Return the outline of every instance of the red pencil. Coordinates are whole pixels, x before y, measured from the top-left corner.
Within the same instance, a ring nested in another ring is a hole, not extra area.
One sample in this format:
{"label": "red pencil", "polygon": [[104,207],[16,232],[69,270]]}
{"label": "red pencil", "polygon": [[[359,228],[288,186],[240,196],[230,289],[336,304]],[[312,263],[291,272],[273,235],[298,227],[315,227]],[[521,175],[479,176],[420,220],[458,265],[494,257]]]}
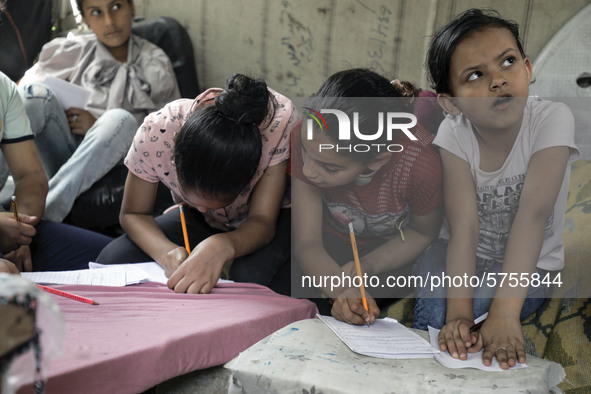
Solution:
{"label": "red pencil", "polygon": [[93,305],[99,305],[99,303],[89,298],[84,297],[53,288],[46,286],[38,284],[37,285],[38,287],[50,293],[54,294],[73,299],[74,300]]}

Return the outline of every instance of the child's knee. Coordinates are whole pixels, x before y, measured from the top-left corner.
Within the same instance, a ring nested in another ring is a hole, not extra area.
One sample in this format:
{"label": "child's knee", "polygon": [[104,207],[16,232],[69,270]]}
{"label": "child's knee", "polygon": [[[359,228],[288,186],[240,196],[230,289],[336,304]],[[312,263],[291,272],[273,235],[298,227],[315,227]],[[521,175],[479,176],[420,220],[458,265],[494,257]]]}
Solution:
{"label": "child's knee", "polygon": [[137,129],[138,125],[137,121],[131,113],[123,109],[117,108],[107,110],[100,118],[100,122],[107,123],[112,127],[123,130],[133,130],[133,135]]}
{"label": "child's knee", "polygon": [[114,144],[118,146],[126,145],[128,147],[131,143],[138,127],[138,123],[131,113],[125,110],[116,108],[106,111],[96,122],[94,126],[91,128],[92,132],[97,134],[93,137],[99,139],[106,145],[110,146]]}
{"label": "child's knee", "polygon": [[49,103],[55,102],[56,104],[60,104],[53,92],[46,85],[39,83],[29,83],[31,84],[26,84],[19,87],[19,91],[24,102],[26,110],[33,110],[37,111],[41,109],[39,107],[45,106]]}

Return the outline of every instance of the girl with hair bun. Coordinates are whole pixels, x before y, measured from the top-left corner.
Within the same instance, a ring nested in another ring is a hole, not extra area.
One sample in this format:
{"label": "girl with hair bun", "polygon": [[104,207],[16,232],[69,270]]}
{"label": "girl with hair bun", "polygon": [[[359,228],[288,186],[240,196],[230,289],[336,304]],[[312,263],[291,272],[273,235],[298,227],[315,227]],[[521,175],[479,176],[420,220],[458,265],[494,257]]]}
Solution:
{"label": "girl with hair bun", "polygon": [[[270,285],[275,274],[290,256],[290,209],[280,209],[290,203],[285,197],[287,161],[289,157],[289,131],[298,113],[289,99],[267,87],[264,81],[237,74],[229,79],[226,90],[215,88],[208,89],[193,100],[181,99],[168,104],[162,109],[149,115],[137,132],[125,161],[129,169],[120,216],[120,222],[126,234],[115,240],[102,251],[97,260],[103,263],[141,262],[154,260],[164,267],[170,289],[183,293],[209,293],[219,278],[225,264],[232,261],[229,275],[232,280]],[[175,202],[184,205],[191,254],[185,249],[179,211],[175,208],[156,218],[151,215],[159,181],[171,190]]]}

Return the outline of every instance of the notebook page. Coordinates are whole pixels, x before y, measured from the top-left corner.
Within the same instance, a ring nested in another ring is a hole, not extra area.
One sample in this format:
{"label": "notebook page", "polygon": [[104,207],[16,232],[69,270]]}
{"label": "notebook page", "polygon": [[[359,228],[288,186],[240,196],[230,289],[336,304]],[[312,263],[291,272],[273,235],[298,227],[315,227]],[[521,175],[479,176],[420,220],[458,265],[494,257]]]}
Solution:
{"label": "notebook page", "polygon": [[429,358],[433,357],[433,352],[437,350],[432,348],[428,342],[395,320],[390,318],[378,319],[370,326],[364,325],[358,326],[339,321],[329,316],[325,316],[317,315],[351,350],[357,353],[380,358]]}
{"label": "notebook page", "polygon": [[126,285],[126,276],[125,272],[117,270],[87,270],[65,271],[29,272],[21,272],[22,276],[36,283],[49,284],[68,284],[85,285],[108,286],[122,287]]}

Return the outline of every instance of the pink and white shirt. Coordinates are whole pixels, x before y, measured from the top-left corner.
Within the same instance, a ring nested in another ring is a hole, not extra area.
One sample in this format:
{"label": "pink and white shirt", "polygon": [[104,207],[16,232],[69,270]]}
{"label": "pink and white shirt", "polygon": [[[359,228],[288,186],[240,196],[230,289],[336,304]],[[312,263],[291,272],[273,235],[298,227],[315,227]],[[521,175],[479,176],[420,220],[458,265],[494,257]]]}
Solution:
{"label": "pink and white shirt", "polygon": [[[184,202],[191,206],[182,196],[179,190],[176,169],[173,159],[175,137],[187,119],[197,110],[210,104],[212,100],[224,90],[217,88],[212,88],[200,94],[195,100],[183,99],[173,101],[160,110],[147,116],[135,135],[133,143],[125,159],[125,164],[134,175],[145,181],[153,183],[161,182],[170,189],[176,202]],[[250,183],[230,205],[223,208],[210,210],[203,214],[207,222],[212,227],[227,231],[235,229],[247,219],[250,196],[257,183],[268,167],[277,165],[289,159],[289,138],[291,127],[298,116],[297,111],[290,99],[269,88],[277,103],[277,107],[273,118],[262,122],[261,132],[262,152],[257,170]],[[284,206],[289,206],[289,200],[284,200]]]}

